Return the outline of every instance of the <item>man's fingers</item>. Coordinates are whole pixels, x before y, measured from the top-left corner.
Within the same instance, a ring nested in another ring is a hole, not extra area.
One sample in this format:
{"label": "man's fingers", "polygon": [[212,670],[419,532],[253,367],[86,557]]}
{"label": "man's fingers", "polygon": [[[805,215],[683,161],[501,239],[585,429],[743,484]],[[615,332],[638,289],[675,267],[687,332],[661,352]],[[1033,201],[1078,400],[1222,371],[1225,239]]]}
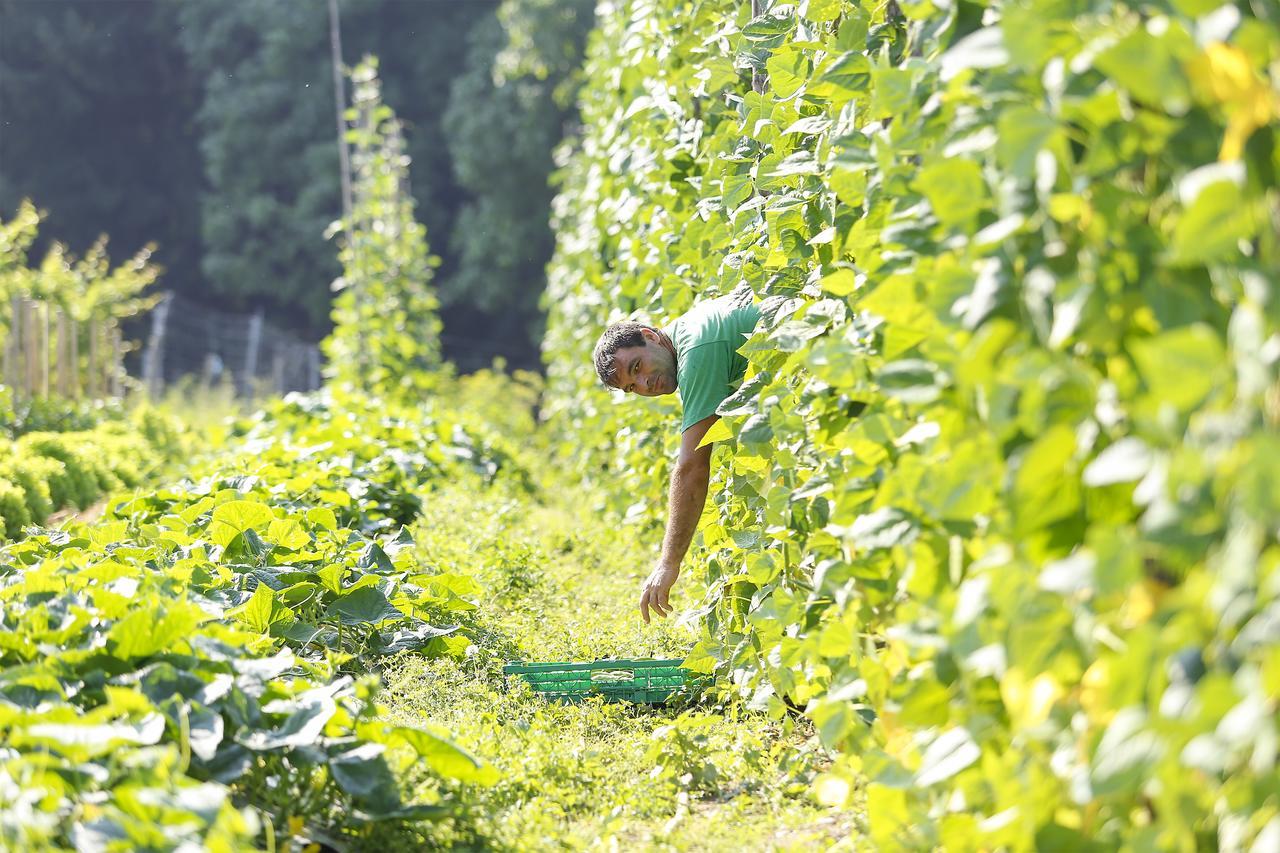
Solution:
{"label": "man's fingers", "polygon": [[647,624],[650,622],[649,609],[650,590],[646,588],[643,593],[640,602],[640,608],[643,621]]}

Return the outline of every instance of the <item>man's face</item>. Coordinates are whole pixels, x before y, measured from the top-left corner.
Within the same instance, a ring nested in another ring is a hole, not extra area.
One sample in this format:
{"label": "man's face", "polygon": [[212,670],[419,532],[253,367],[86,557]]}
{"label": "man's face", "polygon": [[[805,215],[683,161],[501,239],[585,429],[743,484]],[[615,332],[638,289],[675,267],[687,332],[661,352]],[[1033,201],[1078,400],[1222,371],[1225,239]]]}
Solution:
{"label": "man's face", "polygon": [[658,396],[673,393],[676,389],[676,365],[674,355],[664,346],[656,332],[646,329],[641,333],[645,340],[644,345],[620,349],[615,353],[615,374],[613,387],[643,396]]}

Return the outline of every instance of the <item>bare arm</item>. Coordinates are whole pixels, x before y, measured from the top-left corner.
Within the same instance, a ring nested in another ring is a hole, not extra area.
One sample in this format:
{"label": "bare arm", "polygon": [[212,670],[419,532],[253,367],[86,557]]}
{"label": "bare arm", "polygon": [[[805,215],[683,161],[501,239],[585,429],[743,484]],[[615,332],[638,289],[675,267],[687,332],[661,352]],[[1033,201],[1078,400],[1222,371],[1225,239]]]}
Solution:
{"label": "bare arm", "polygon": [[640,603],[641,614],[645,622],[649,622],[649,607],[664,617],[671,610],[668,601],[669,592],[678,577],[680,564],[690,544],[704,505],[708,487],[712,446],[698,447],[699,443],[719,416],[711,415],[688,428],[682,435],[680,452],[671,477],[668,517],[659,563],[645,583]]}

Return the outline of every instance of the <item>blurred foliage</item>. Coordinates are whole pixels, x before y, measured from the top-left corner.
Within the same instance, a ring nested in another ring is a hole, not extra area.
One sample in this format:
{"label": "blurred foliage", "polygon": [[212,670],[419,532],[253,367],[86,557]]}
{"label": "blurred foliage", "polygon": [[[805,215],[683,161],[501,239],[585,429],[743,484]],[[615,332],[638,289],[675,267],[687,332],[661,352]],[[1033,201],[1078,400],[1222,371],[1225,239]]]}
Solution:
{"label": "blurred foliage", "polygon": [[619,516],[660,524],[675,430],[653,420],[675,404],[611,400],[591,375],[590,348],[605,322],[633,312],[662,322],[745,281],[759,296],[763,320],[742,349],[751,362],[742,389],[721,406],[715,478],[689,575],[705,580],[707,596],[692,611],[706,631],[687,663],[720,674],[734,695],[780,718],[799,710],[841,756],[814,788],[832,806],[866,794],[872,844],[882,849],[1271,849],[1280,833],[1276,792],[1280,582],[1280,348],[1280,199],[1277,195],[1280,23],[1274,3],[1183,0],[1155,3],[815,0],[760,5],[726,0],[635,0],[613,4],[592,38],[581,101],[584,139],[568,154],[550,280],[546,414],[573,436],[558,459],[617,489],[609,504]]}
{"label": "blurred foliage", "polygon": [[328,284],[338,272],[322,234],[339,209],[338,160],[326,6],[321,3],[280,3],[269,0],[243,0],[231,3],[180,3],[181,29],[178,35],[203,96],[193,122],[199,131],[206,187],[200,195],[201,266],[205,279],[237,307],[265,300],[277,314],[287,308],[304,316],[312,329],[320,325],[329,308]]}
{"label": "blurred foliage", "polygon": [[77,258],[61,243],[53,243],[38,266],[31,266],[28,254],[36,240],[43,214],[28,200],[23,200],[11,220],[0,219],[0,326],[7,331],[12,297],[19,296],[58,305],[82,322],[90,318],[122,318],[131,316],[154,305],[154,297],[141,293],[154,283],[160,271],[151,261],[153,246],[145,247],[129,260],[112,268],[106,251],[107,237],[101,236],[82,257]]}
{"label": "blurred foliage", "polygon": [[156,244],[154,260],[168,272],[171,287],[195,292],[200,275],[200,197],[203,186],[199,140],[190,126],[201,99],[199,81],[193,78],[178,32],[182,6],[195,5],[143,0],[84,2],[77,0],[0,0],[0,216],[13,212],[26,197],[48,210],[48,220],[37,248],[42,252],[55,240],[85,252],[106,230],[125,251],[135,252],[147,244]]}

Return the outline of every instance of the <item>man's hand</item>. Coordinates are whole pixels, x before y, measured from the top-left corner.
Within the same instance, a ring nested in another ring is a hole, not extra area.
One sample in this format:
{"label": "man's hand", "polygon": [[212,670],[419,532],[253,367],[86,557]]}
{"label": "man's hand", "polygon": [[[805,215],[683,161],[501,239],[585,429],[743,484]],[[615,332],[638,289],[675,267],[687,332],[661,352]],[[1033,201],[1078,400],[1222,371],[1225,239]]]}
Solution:
{"label": "man's hand", "polygon": [[649,608],[653,608],[654,612],[663,617],[667,616],[671,609],[669,602],[669,593],[678,578],[679,568],[672,568],[659,564],[652,572],[643,585],[640,601],[640,609],[643,620],[647,625],[650,621]]}

